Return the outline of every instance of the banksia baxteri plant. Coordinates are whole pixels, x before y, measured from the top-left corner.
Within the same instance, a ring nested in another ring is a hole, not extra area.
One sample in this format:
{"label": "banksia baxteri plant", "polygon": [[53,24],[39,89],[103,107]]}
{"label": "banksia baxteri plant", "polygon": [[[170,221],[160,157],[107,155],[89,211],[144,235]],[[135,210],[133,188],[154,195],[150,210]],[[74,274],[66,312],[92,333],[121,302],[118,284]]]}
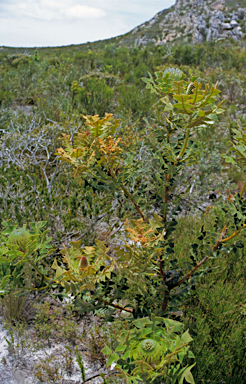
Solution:
{"label": "banksia baxteri plant", "polygon": [[28,249],[28,245],[30,241],[31,236],[32,236],[29,231],[24,228],[18,228],[20,229],[15,229],[9,236],[8,240],[8,244],[14,246],[18,246],[18,250],[24,253],[26,253]]}
{"label": "banksia baxteri plant", "polygon": [[155,340],[151,339],[146,339],[142,341],[141,341],[137,348],[137,350],[138,358],[144,361],[149,363],[153,363],[158,362],[162,354],[162,349],[163,349],[160,343]]}
{"label": "banksia baxteri plant", "polygon": [[88,258],[85,256],[79,256],[80,261],[79,262],[79,269],[82,270],[83,270],[88,267],[89,263],[88,262]]}

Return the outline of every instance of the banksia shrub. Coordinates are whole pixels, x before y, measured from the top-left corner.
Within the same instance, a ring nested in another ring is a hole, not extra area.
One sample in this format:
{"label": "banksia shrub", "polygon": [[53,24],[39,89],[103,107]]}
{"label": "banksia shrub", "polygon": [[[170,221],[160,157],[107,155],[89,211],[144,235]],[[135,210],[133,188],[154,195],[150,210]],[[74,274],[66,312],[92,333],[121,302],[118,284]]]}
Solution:
{"label": "banksia shrub", "polygon": [[8,244],[14,246],[18,246],[18,250],[24,253],[26,253],[28,249],[28,245],[32,236],[29,231],[24,228],[18,228],[20,229],[15,229],[9,236],[8,240]]}

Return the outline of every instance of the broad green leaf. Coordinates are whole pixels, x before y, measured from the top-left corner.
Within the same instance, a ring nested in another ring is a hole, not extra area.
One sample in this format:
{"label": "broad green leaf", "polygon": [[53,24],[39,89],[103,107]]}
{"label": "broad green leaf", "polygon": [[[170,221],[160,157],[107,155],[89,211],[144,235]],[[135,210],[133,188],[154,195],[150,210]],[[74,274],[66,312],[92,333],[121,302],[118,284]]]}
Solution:
{"label": "broad green leaf", "polygon": [[191,342],[193,340],[190,335],[188,331],[188,329],[181,337],[181,339],[185,344]]}
{"label": "broad green leaf", "polygon": [[112,353],[112,350],[107,346],[105,347],[101,350],[102,353],[108,355]]}
{"label": "broad green leaf", "polygon": [[51,268],[56,270],[58,268],[58,264],[56,259],[55,258],[51,267]]}
{"label": "broad green leaf", "polygon": [[205,111],[201,110],[199,110],[198,115],[201,116],[205,116],[206,115]]}
{"label": "broad green leaf", "polygon": [[121,352],[125,351],[125,350],[127,346],[122,344],[119,344],[115,350],[115,352]]}
{"label": "broad green leaf", "polygon": [[150,318],[141,318],[143,319],[138,319],[134,321],[133,322],[134,325],[138,328],[143,328],[147,325],[149,325],[153,323],[148,319]]}
{"label": "broad green leaf", "polygon": [[164,321],[166,325],[166,326],[173,327],[174,327],[174,332],[178,332],[183,329],[183,324],[177,321],[170,319],[166,319],[165,317]]}
{"label": "broad green leaf", "polygon": [[166,112],[173,110],[174,106],[173,105],[169,103],[168,105],[167,103],[164,109],[165,113]]}
{"label": "broad green leaf", "polygon": [[181,95],[175,95],[177,94],[173,95],[173,97],[181,103],[184,103],[190,99],[192,97],[189,95],[185,95],[187,94]]}
{"label": "broad green leaf", "polygon": [[65,271],[65,270],[58,266],[57,265],[56,272],[54,279],[56,280],[61,276],[62,276]]}
{"label": "broad green leaf", "polygon": [[79,249],[81,246],[82,240],[81,239],[77,241],[71,241],[70,244],[77,249]]}
{"label": "broad green leaf", "polygon": [[68,284],[65,280],[64,284],[66,292],[67,293],[71,292],[70,291],[70,284]]}
{"label": "broad green leaf", "polygon": [[107,360],[106,367],[108,367],[115,361],[117,362],[119,360],[119,356],[114,352],[111,354],[110,354]]}
{"label": "broad green leaf", "polygon": [[191,370],[196,364],[195,362],[194,364],[186,368],[179,379],[179,384],[183,384],[184,378],[188,383],[192,384],[196,384],[195,383],[193,376],[191,372]]}

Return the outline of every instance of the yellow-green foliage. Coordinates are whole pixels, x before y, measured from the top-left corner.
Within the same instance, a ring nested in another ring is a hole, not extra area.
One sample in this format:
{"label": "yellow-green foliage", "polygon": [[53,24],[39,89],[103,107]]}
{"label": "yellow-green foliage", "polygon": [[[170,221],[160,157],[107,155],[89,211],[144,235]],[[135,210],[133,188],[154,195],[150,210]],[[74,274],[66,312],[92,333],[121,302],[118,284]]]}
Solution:
{"label": "yellow-green foliage", "polygon": [[180,384],[182,384],[185,379],[187,383],[195,384],[191,371],[195,364],[188,366],[184,366],[183,361],[185,357],[195,358],[193,354],[190,350],[189,344],[192,340],[188,331],[181,334],[183,327],[182,323],[173,320],[156,317],[152,314],[150,318],[144,318],[133,321],[128,331],[122,331],[118,337],[119,343],[114,352],[107,346],[101,351],[108,355],[107,366],[110,366],[113,362],[117,363],[116,368],[129,384],[138,382],[149,383],[158,383],[163,380],[167,383],[175,383],[177,379]]}
{"label": "yellow-green foliage", "polygon": [[26,230],[26,229],[24,226],[23,228],[15,229],[9,236],[7,241],[10,246],[16,246],[18,250],[19,250],[24,253],[26,253],[28,250],[28,244],[30,243],[31,237],[32,236],[30,232]]}
{"label": "yellow-green foliage", "polygon": [[[101,281],[105,281],[105,278],[110,276],[115,267],[115,260],[108,255],[108,248],[100,241],[96,240],[96,247],[85,247],[84,249],[80,248],[81,244],[81,240],[78,241],[71,243],[72,247],[61,250],[61,254],[63,255],[63,262],[66,266],[66,268],[59,266],[56,260],[53,263],[52,267],[56,272],[54,278],[55,281],[59,282],[66,289],[66,293],[72,290],[74,296],[85,290],[93,290],[96,284]],[[86,257],[87,262],[81,265],[81,260]]]}

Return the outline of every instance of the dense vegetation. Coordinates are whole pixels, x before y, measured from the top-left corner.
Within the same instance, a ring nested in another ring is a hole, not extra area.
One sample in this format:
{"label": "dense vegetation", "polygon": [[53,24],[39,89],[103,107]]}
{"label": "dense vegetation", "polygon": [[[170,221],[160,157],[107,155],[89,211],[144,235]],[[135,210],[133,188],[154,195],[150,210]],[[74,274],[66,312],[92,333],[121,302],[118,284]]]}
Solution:
{"label": "dense vegetation", "polygon": [[[33,50],[3,48],[0,53],[0,161],[1,293],[5,316],[13,325],[25,320],[23,311],[32,293],[37,301],[44,295],[53,295],[61,300],[71,292],[76,299],[73,308],[81,315],[92,312],[105,321],[115,322],[120,316],[115,312],[124,310],[120,323],[121,335],[120,346],[114,353],[107,345],[103,350],[109,357],[109,364],[116,360],[126,380],[160,383],[164,378],[171,383],[193,382],[190,370],[194,353],[196,364],[192,369],[195,383],[245,383],[245,341],[246,333],[244,292],[246,268],[245,259],[245,145],[244,128],[246,116],[245,73],[246,55],[245,42],[222,41],[196,45],[153,46],[133,48],[121,47],[109,41],[80,46]],[[142,349],[146,340],[162,340],[155,348],[155,354],[146,357]],[[172,343],[172,347],[166,348],[165,339]]]}

